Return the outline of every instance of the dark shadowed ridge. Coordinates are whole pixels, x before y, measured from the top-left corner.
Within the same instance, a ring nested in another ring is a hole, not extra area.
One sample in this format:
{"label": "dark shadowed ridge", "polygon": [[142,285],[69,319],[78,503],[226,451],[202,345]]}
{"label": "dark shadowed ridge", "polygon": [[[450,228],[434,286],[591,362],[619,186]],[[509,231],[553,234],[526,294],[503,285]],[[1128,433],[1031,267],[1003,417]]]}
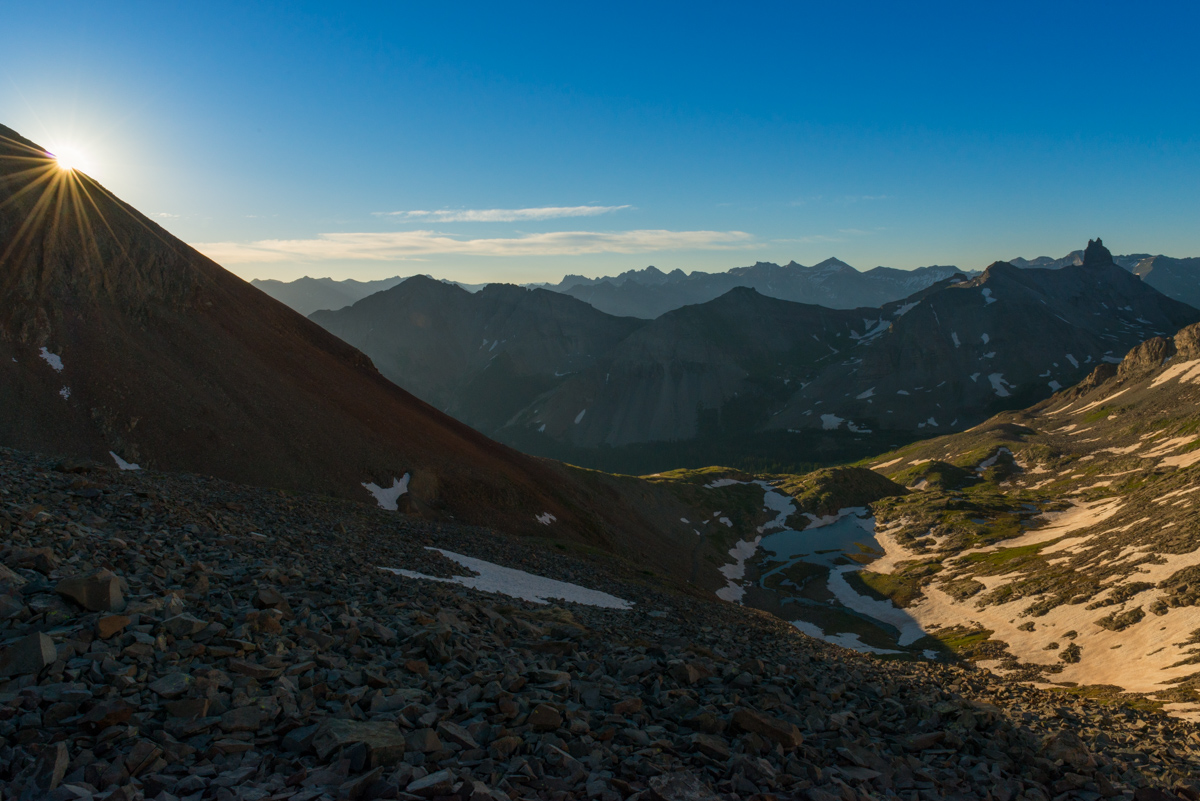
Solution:
{"label": "dark shadowed ridge", "polygon": [[[427,405],[382,377],[365,355],[251,286],[179,240],[83,174],[61,172],[43,148],[0,125],[0,347],[0,444],[44,453],[88,457],[112,465],[115,456],[146,468],[199,473],[253,485],[329,494],[373,503],[362,483],[390,486],[395,478],[411,474],[409,501],[413,511],[521,531],[574,536],[602,545],[625,531],[645,532],[645,522],[636,515],[622,520],[619,499],[596,501],[578,473],[506,448]],[[548,512],[557,521],[551,530],[534,521]]]}

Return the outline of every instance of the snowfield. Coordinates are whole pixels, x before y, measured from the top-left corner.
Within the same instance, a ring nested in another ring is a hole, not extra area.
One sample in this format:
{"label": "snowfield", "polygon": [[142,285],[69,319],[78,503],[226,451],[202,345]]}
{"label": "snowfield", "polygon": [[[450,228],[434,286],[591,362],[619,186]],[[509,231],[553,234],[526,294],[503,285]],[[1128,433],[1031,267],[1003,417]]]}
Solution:
{"label": "snowfield", "polygon": [[407,578],[456,584],[483,592],[495,593],[544,605],[551,600],[567,601],[596,607],[623,610],[633,609],[633,603],[609,594],[570,583],[547,578],[516,569],[502,566],[480,559],[459,554],[443,549],[429,547],[448,559],[478,574],[474,576],[437,577],[399,568],[382,567],[387,571]]}

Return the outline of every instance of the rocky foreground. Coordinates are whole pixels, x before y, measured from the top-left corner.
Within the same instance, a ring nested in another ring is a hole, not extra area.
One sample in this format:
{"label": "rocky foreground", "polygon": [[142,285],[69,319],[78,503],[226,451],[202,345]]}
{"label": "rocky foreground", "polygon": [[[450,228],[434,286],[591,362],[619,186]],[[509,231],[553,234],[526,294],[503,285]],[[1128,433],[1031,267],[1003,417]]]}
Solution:
{"label": "rocky foreground", "polygon": [[[346,502],[299,497],[186,476],[125,472],[0,450],[0,784],[3,799],[374,799],[753,799],[988,798],[997,801],[1136,797],[1139,801],[1200,800],[1200,731],[1153,711],[1111,706],[1013,684],[968,667],[881,661],[808,639],[780,620],[738,607],[661,590],[635,569],[604,556],[561,553],[551,544],[516,540],[490,531],[435,524]],[[571,604],[541,605],[386,573],[381,565],[443,576],[464,571],[425,547],[433,545],[603,591],[636,603],[632,612]]]}

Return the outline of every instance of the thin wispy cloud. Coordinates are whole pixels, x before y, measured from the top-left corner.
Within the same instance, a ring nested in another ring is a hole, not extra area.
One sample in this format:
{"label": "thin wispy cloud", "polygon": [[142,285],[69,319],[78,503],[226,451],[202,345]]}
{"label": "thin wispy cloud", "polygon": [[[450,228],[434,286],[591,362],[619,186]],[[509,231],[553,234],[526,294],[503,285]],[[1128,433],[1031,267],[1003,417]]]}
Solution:
{"label": "thin wispy cloud", "polygon": [[297,261],[384,261],[415,260],[430,256],[457,255],[496,257],[568,256],[596,254],[630,254],[669,251],[745,249],[756,245],[753,235],[740,231],[694,231],[636,230],[613,232],[576,231],[526,234],[516,237],[463,239],[432,231],[419,230],[402,232],[321,234],[315,239],[264,240],[248,243],[196,243],[192,246],[221,264],[240,264]]}
{"label": "thin wispy cloud", "polygon": [[465,222],[507,222],[530,221],[597,216],[632,208],[629,204],[613,206],[598,206],[592,205],[564,207],[545,207],[514,209],[416,210],[381,212],[373,212],[375,216],[388,217],[403,221],[438,223]]}
{"label": "thin wispy cloud", "polygon": [[788,243],[809,244],[832,243],[838,243],[846,241],[844,237],[837,237],[826,235],[812,235],[795,238],[785,238],[771,240],[775,243]]}

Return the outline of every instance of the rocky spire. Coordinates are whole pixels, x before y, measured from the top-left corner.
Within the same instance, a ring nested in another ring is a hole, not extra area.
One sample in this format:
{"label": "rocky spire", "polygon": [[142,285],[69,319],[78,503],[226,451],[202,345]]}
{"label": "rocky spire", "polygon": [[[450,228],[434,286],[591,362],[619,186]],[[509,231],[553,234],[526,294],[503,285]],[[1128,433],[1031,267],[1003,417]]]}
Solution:
{"label": "rocky spire", "polygon": [[1104,246],[1101,239],[1098,237],[1094,240],[1090,240],[1084,253],[1083,260],[1083,266],[1099,266],[1110,265],[1114,263],[1111,252]]}

